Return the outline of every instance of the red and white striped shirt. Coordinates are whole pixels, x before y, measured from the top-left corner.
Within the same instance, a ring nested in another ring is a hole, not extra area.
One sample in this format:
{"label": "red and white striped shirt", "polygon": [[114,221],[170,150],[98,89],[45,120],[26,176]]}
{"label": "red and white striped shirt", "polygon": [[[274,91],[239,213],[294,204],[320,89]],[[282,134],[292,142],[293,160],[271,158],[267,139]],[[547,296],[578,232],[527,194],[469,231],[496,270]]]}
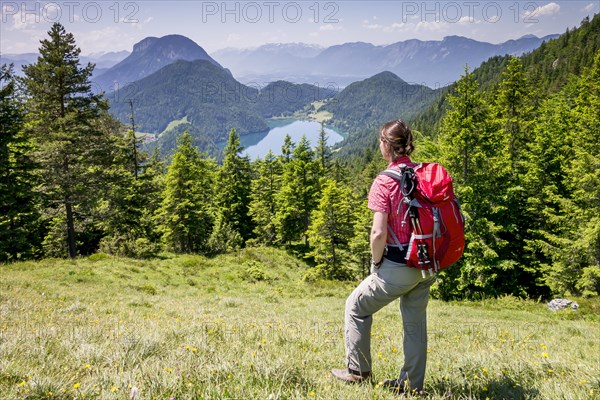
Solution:
{"label": "red and white striped shirt", "polygon": [[[406,244],[409,242],[411,233],[409,220],[402,224],[404,216],[405,207],[398,213],[400,203],[403,197],[400,190],[398,182],[389,176],[382,175],[378,175],[375,179],[371,187],[368,198],[368,208],[375,212],[380,212],[388,215],[388,229],[392,229],[401,244]],[[389,164],[387,168],[398,169],[398,165],[405,164],[410,167],[414,167],[417,165],[413,163],[407,155],[399,158],[394,162]],[[387,238],[387,244],[395,244],[392,236],[388,233]]]}

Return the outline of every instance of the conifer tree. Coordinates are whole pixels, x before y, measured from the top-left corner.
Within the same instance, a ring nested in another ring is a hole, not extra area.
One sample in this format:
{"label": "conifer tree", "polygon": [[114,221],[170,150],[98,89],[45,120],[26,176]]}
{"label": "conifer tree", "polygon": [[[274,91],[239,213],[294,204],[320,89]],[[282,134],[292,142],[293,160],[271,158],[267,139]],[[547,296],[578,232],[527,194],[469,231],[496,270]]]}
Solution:
{"label": "conifer tree", "polygon": [[290,135],[286,134],[284,138],[284,143],[281,150],[281,155],[282,163],[284,164],[290,161],[292,157],[295,146],[295,143],[293,143]]}
{"label": "conifer tree", "polygon": [[[136,150],[134,158],[132,151],[132,135],[130,130],[126,135],[122,135],[118,140],[115,146],[116,152],[113,167],[105,173],[111,176],[110,186],[103,203],[99,210],[102,215],[101,225],[105,235],[100,244],[101,250],[108,253],[134,257],[147,257],[158,251],[158,247],[152,242],[158,242],[152,217],[161,201],[160,196],[162,189],[157,181],[158,177],[155,173],[154,166],[159,160],[153,160],[151,164],[139,166],[146,161],[146,153]],[[156,172],[160,173],[161,167]]]}
{"label": "conifer tree", "polygon": [[534,115],[534,89],[530,85],[524,72],[521,60],[517,57],[512,57],[502,75],[502,79],[496,95],[496,100],[493,108],[495,120],[501,131],[506,153],[510,164],[511,175],[523,173],[521,163],[526,142],[532,137],[531,126]]}
{"label": "conifer tree", "polygon": [[278,207],[275,219],[278,235],[278,239],[285,244],[303,237],[306,245],[308,240],[306,233],[310,223],[310,215],[316,204],[318,191],[320,165],[315,161],[314,153],[307,138],[304,135],[293,151],[293,156],[290,161],[284,164],[281,191],[275,196]]}
{"label": "conifer tree", "polygon": [[0,262],[29,258],[35,255],[41,241],[36,237],[38,213],[36,206],[39,200],[35,190],[36,182],[34,175],[35,165],[31,158],[31,144],[23,134],[23,126],[24,112],[22,102],[17,96],[12,66],[1,65],[0,70]]}
{"label": "conifer tree", "polygon": [[244,242],[252,236],[254,227],[251,217],[248,212],[250,200],[251,184],[252,177],[250,163],[248,156],[242,156],[243,148],[240,142],[240,138],[235,129],[231,129],[227,143],[224,150],[224,158],[223,165],[219,168],[218,187],[216,191],[218,202],[218,211],[222,216],[222,223],[227,224],[240,235]]}
{"label": "conifer tree", "polygon": [[349,242],[349,248],[352,261],[358,266],[358,270],[363,278],[369,274],[371,256],[370,243],[370,235],[373,219],[373,212],[368,207],[368,203],[366,200],[360,205],[355,207],[353,215],[353,226],[352,237]]}
{"label": "conifer tree", "polygon": [[353,210],[350,190],[332,179],[328,179],[323,182],[322,194],[318,206],[312,213],[311,222],[307,234],[312,251],[308,254],[313,256],[317,264],[316,269],[321,276],[330,279],[348,279],[351,275],[349,269],[344,265],[345,257],[345,252],[348,248],[348,243],[353,233]]}
{"label": "conifer tree", "polygon": [[440,288],[442,296],[447,297],[457,296],[472,291],[494,292],[497,285],[496,279],[500,261],[498,253],[506,243],[498,237],[502,227],[496,206],[499,201],[498,194],[501,183],[497,178],[499,147],[489,120],[489,111],[482,97],[472,73],[466,68],[465,73],[457,83],[455,93],[449,94],[447,98],[449,109],[442,120],[439,137],[439,151],[442,164],[448,169],[455,182],[455,191],[467,216],[466,237],[467,241],[461,267],[448,270]]}
{"label": "conifer tree", "polygon": [[197,149],[192,143],[192,137],[186,131],[178,140],[178,147],[177,147],[165,178],[165,184],[161,206],[157,211],[156,220],[158,225],[157,229],[162,235],[162,242],[170,249],[176,252],[185,253],[201,252],[206,250],[206,243],[212,231],[214,221],[210,206],[213,201],[212,190],[213,186],[214,162],[201,156]]}
{"label": "conifer tree", "polygon": [[566,171],[565,181],[572,198],[562,200],[562,229],[551,243],[554,265],[548,276],[548,281],[554,291],[561,294],[578,294],[595,295],[600,294],[600,176],[600,82],[600,50],[596,55],[593,67],[585,71],[577,81],[575,105],[570,111],[574,121],[571,131],[573,156]]}
{"label": "conifer tree", "polygon": [[254,223],[254,234],[258,243],[273,245],[276,241],[276,228],[274,220],[277,210],[277,204],[275,198],[280,189],[282,169],[280,164],[274,154],[269,150],[264,159],[255,161],[256,177],[251,184],[251,189],[249,211]]}
{"label": "conifer tree", "polygon": [[[548,289],[560,294],[568,285],[572,288],[577,276],[569,272],[570,266],[565,270],[560,257],[555,256],[563,253],[563,240],[569,229],[571,216],[564,214],[564,207],[571,203],[572,191],[569,182],[571,160],[575,157],[573,139],[577,132],[574,128],[575,120],[572,111],[575,107],[575,99],[577,95],[577,83],[573,82],[558,93],[542,101],[539,107],[539,113],[535,121],[533,129],[534,134],[525,150],[523,165],[525,170],[521,180],[527,200],[524,216],[529,224],[529,234],[522,249],[531,255],[530,268],[535,269],[538,288],[546,292],[541,295],[547,295]],[[564,282],[572,282],[565,286]],[[557,254],[556,249],[562,249]]]}
{"label": "conifer tree", "polygon": [[315,150],[322,172],[323,176],[328,176],[331,166],[331,157],[332,159],[331,149],[327,142],[328,141],[328,137],[325,131],[324,123],[321,123],[321,127],[319,133],[318,139],[317,146]]}
{"label": "conifer tree", "polygon": [[534,136],[533,123],[535,116],[535,90],[529,83],[520,58],[511,57],[501,76],[501,80],[496,91],[492,93],[496,96],[492,109],[493,121],[496,126],[498,139],[503,146],[501,154],[497,159],[498,168],[495,176],[501,179],[497,189],[502,195],[498,202],[499,214],[502,227],[500,236],[507,244],[499,255],[503,262],[503,277],[506,283],[512,280],[513,294],[520,295],[527,293],[539,296],[536,282],[539,276],[535,258],[530,252],[524,250],[526,243],[532,239],[532,217],[527,214],[527,194],[524,189],[523,179],[526,173],[526,154],[527,144],[531,142]]}
{"label": "conifer tree", "polygon": [[[68,257],[75,257],[77,253],[76,244],[76,224],[88,217],[106,186],[104,172],[112,159],[112,140],[115,132],[105,131],[113,125],[105,124],[102,120],[109,120],[107,103],[100,95],[92,94],[90,80],[94,67],[91,63],[84,67],[80,67],[79,56],[80,52],[71,33],[67,33],[62,25],[55,22],[48,33],[49,38],[41,41],[40,54],[36,63],[24,67],[23,81],[27,97],[26,125],[28,134],[33,137],[35,144],[35,157],[40,166],[41,188],[47,202],[49,215],[53,215],[54,226],[64,223],[65,241]],[[63,215],[57,214],[59,206],[63,208]]]}

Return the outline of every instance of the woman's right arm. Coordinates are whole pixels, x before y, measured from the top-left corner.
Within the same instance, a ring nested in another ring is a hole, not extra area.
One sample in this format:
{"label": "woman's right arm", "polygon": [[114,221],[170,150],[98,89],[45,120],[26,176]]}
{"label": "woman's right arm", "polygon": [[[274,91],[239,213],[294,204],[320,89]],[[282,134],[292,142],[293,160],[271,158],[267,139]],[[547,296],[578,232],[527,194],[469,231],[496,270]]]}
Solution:
{"label": "woman's right arm", "polygon": [[385,247],[387,240],[387,224],[388,214],[381,212],[374,212],[372,228],[371,227],[370,244],[371,250],[372,260],[378,263],[382,260],[384,253]]}

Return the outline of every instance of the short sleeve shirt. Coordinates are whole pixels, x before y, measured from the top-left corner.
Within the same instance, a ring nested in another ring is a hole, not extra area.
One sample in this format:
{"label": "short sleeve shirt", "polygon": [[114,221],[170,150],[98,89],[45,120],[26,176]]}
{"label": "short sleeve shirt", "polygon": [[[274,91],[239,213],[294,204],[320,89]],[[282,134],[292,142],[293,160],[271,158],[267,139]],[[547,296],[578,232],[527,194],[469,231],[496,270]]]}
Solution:
{"label": "short sleeve shirt", "polygon": [[[371,187],[368,198],[368,208],[375,212],[380,212],[388,215],[388,229],[391,229],[397,237],[401,244],[408,244],[411,234],[409,221],[404,221],[404,213],[400,206],[403,197],[400,190],[398,182],[392,178],[384,175],[378,175],[375,179]],[[394,162],[389,164],[388,168],[398,169],[399,164],[405,164],[414,168],[415,164],[411,162],[410,158],[405,156],[398,159]],[[393,238],[388,234],[387,244],[394,244]]]}

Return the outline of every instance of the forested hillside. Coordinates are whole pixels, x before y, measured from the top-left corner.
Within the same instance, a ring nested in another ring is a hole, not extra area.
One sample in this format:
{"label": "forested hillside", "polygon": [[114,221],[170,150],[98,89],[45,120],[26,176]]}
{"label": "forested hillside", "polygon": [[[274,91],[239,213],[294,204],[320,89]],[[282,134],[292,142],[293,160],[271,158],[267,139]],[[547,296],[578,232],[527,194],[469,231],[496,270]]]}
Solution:
{"label": "forested hillside", "polygon": [[[540,47],[520,57],[524,69],[527,73],[528,79],[536,89],[536,96],[541,99],[559,90],[565,86],[572,75],[580,75],[584,68],[591,67],[595,55],[600,49],[600,20],[597,15],[591,20],[587,18],[583,20],[580,27],[570,29],[558,38],[542,43]],[[435,136],[439,129],[438,123],[447,107],[446,94],[455,89],[456,83],[446,88],[430,109],[413,119],[413,126],[430,136]],[[500,81],[503,72],[506,68],[511,57],[510,55],[492,57],[475,70],[469,65],[481,89],[490,89]]]}
{"label": "forested hillside", "polygon": [[303,110],[315,101],[329,98],[335,95],[335,91],[306,84],[295,84],[283,81],[273,82],[263,87],[256,85],[246,86],[235,80],[228,70],[205,60],[187,61],[179,60],[138,81],[132,83],[117,91],[107,95],[111,106],[110,112],[124,123],[129,124],[133,112],[137,132],[160,134],[157,142],[151,144],[150,148],[159,148],[162,155],[169,155],[175,150],[177,137],[185,131],[189,132],[196,146],[214,156],[220,152],[216,144],[225,141],[230,129],[235,128],[240,135],[265,131],[269,129],[266,118],[289,115]]}
{"label": "forested hillside", "polygon": [[185,117],[203,133],[216,141],[223,140],[231,127],[236,127],[241,133],[262,131],[268,129],[264,118],[254,109],[254,102],[258,95],[258,89],[238,83],[228,71],[206,60],[186,61],[180,60],[168,65],[149,76],[131,84],[116,92],[108,95],[111,102],[111,112],[122,121],[128,121],[131,114],[129,100],[133,100],[136,124],[140,132],[161,133],[171,121],[179,120]]}
{"label": "forested hillside", "polygon": [[[155,257],[162,252],[216,254],[257,245],[282,247],[307,261],[311,267],[303,276],[309,282],[320,279],[353,279],[365,273],[370,257],[368,240],[372,214],[366,207],[366,193],[374,176],[384,165],[374,146],[345,159],[328,147],[324,132],[314,150],[305,138],[295,143],[288,137],[279,157],[271,154],[252,162],[243,155],[238,132],[227,125],[246,114],[251,122],[265,117],[244,101],[227,103],[233,113],[227,113],[218,99],[206,100],[202,107],[213,107],[220,137],[228,138],[221,164],[197,149],[189,132],[177,136],[177,147],[168,162],[155,153],[149,156],[140,151],[132,134],[111,116],[107,100],[91,91],[92,66],[80,66],[75,38],[56,23],[41,44],[39,61],[25,68],[25,77],[17,82],[7,67],[2,67],[1,117],[5,133],[0,144],[0,211],[0,238],[1,261],[45,257],[71,257],[98,252],[136,257]],[[440,275],[433,294],[444,299],[511,295],[540,298],[563,293],[594,295],[600,293],[600,56],[596,38],[600,16],[528,56],[489,61],[506,67],[466,71],[462,79],[450,88],[435,112],[419,120],[436,129],[419,131],[415,161],[441,161],[454,177],[455,189],[467,218],[467,244],[463,260]],[[160,71],[145,79],[154,79],[160,93],[133,99],[139,113],[149,118],[175,100],[191,107],[202,87],[202,71],[216,67],[205,61],[173,63],[172,69],[197,69],[196,80],[181,82],[186,91],[173,91],[161,84],[175,77]],[[399,103],[376,102],[377,94],[402,100],[404,81],[386,72],[371,79],[386,82],[380,93],[346,92],[363,112],[352,117],[371,123],[372,136],[364,136],[366,143],[375,137],[380,120],[402,117]],[[184,108],[170,116],[182,130],[191,114]],[[551,59],[554,76],[541,76]]]}
{"label": "forested hillside", "polygon": [[439,95],[440,89],[435,90],[423,85],[407,83],[392,72],[385,71],[365,80],[353,83],[347,87],[320,109],[333,113],[333,119],[329,122],[349,133],[340,150],[339,156],[346,157],[359,154],[367,147],[373,147],[377,136],[373,134],[384,121],[388,121],[402,116],[407,120],[415,116],[434,102]]}

